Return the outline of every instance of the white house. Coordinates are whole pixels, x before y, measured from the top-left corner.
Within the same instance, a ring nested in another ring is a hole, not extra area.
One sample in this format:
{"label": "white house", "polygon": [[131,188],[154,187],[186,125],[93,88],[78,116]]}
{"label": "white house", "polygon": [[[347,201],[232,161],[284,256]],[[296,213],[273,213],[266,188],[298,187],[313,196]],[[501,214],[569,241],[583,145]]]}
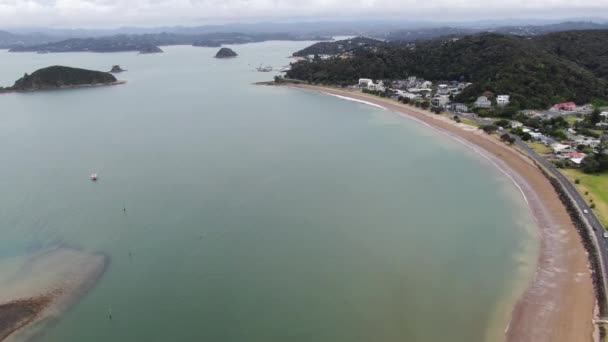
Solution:
{"label": "white house", "polygon": [[363,87],[368,88],[370,84],[373,84],[373,80],[364,78],[360,78],[359,81],[358,85],[361,87]]}
{"label": "white house", "polygon": [[442,107],[446,106],[449,102],[449,96],[445,95],[441,95],[434,97],[432,100],[432,104],[436,106]]}
{"label": "white house", "polygon": [[496,98],[497,105],[501,106],[505,106],[509,104],[510,100],[510,95],[498,95]]}
{"label": "white house", "polygon": [[452,110],[456,112],[461,112],[465,113],[468,112],[468,107],[466,104],[462,103],[453,103],[451,106]]}
{"label": "white house", "polygon": [[518,121],[512,121],[510,122],[511,128],[516,128],[523,127],[523,123],[522,123]]}
{"label": "white house", "polygon": [[372,81],[374,80],[369,79],[361,78],[363,79],[359,79],[359,86],[363,88],[367,88],[368,90],[377,91],[384,91],[385,89],[383,82],[381,81],[376,84]]}
{"label": "white house", "polygon": [[421,85],[422,88],[431,88],[432,86],[432,82],[428,81],[424,81]]}
{"label": "white house", "polygon": [[480,108],[490,108],[491,106],[491,101],[485,96],[480,96],[475,102],[475,107]]}
{"label": "white house", "polygon": [[551,149],[552,148],[554,153],[559,153],[565,150],[570,148],[570,145],[568,145],[557,143],[555,143],[551,145]]}
{"label": "white house", "polygon": [[448,85],[446,84],[439,84],[438,86],[437,93],[443,95],[448,94],[449,92]]}
{"label": "white house", "polygon": [[596,147],[601,143],[599,139],[587,138],[579,138],[575,140],[576,145],[583,145],[591,147]]}
{"label": "white house", "polygon": [[368,88],[369,90],[380,91],[382,92],[386,90],[385,89],[384,85],[382,81],[380,81],[376,84],[372,83],[368,85]]}

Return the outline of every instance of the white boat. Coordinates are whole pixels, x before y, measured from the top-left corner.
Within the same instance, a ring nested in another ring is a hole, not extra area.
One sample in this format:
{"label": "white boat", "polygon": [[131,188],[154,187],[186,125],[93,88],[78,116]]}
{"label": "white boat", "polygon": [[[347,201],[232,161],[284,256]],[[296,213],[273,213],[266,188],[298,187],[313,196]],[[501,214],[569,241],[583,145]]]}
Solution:
{"label": "white boat", "polygon": [[93,173],[90,175],[90,179],[93,181],[95,181],[99,178],[98,177],[97,173]]}
{"label": "white boat", "polygon": [[258,72],[270,72],[274,69],[273,68],[272,66],[267,66],[263,67],[261,63],[260,65],[257,69]]}

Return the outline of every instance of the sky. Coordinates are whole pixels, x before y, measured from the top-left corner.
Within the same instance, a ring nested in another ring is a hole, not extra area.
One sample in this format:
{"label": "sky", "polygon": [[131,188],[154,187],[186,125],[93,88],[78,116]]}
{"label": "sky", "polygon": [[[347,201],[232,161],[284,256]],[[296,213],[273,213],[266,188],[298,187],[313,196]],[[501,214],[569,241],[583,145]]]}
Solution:
{"label": "sky", "polygon": [[4,27],[45,27],[68,28],[73,27],[93,28],[126,26],[201,25],[245,21],[249,22],[268,20],[287,22],[304,18],[329,19],[333,20],[347,17],[356,19],[407,18],[430,21],[443,21],[439,18],[455,21],[518,18],[526,17],[550,19],[581,17],[608,18],[608,0],[0,0],[0,25]]}

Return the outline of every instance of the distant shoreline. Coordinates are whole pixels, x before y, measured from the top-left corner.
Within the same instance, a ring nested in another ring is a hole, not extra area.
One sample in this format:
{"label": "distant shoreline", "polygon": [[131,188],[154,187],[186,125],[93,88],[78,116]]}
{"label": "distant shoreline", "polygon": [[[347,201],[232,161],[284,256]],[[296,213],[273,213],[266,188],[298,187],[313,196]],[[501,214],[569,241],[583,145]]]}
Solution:
{"label": "distant shoreline", "polygon": [[19,93],[28,93],[44,91],[57,90],[73,89],[80,88],[86,88],[97,87],[112,86],[125,84],[128,82],[125,80],[118,80],[118,81],[107,83],[97,83],[89,84],[73,85],[54,87],[50,87],[38,89],[18,90],[14,89],[4,90],[0,90],[0,95],[4,94]]}
{"label": "distant shoreline", "polygon": [[442,116],[388,99],[381,98],[350,90],[303,84],[276,84],[272,82],[257,82],[261,85],[276,85],[322,92],[327,94],[346,97],[374,104],[416,119],[457,139],[472,145],[510,178],[523,194],[531,213],[534,217],[540,239],[540,250],[535,271],[525,291],[519,298],[512,311],[511,318],[504,331],[504,338],[510,342],[556,342],[591,341],[594,334],[594,327],[592,323],[595,301],[586,252],[580,240],[579,235],[557,193],[538,167],[527,157],[520,152],[489,136],[479,129],[452,121]]}

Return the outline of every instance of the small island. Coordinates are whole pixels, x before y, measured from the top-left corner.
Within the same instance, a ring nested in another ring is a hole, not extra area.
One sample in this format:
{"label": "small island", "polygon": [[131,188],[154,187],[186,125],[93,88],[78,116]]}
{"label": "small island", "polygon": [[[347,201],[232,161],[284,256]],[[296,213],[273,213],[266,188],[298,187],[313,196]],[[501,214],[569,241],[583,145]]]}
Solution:
{"label": "small island", "polygon": [[238,56],[238,54],[231,49],[229,48],[221,48],[217,53],[215,56],[215,58],[221,58],[219,59],[230,58],[234,58]]}
{"label": "small island", "polygon": [[152,45],[147,45],[149,46],[145,46],[139,49],[139,54],[146,54],[163,53],[164,51],[160,48],[158,46]]}
{"label": "small island", "polygon": [[15,92],[24,92],[44,90],[108,85],[113,85],[126,83],[123,81],[118,81],[111,73],[84,69],[61,66],[52,66],[37,70],[30,75],[26,73],[23,77],[17,80],[12,87],[0,88],[0,93]]}
{"label": "small island", "polygon": [[113,65],[111,71],[110,69],[110,73],[120,73],[125,71],[127,71],[123,69],[119,66],[121,65]]}

